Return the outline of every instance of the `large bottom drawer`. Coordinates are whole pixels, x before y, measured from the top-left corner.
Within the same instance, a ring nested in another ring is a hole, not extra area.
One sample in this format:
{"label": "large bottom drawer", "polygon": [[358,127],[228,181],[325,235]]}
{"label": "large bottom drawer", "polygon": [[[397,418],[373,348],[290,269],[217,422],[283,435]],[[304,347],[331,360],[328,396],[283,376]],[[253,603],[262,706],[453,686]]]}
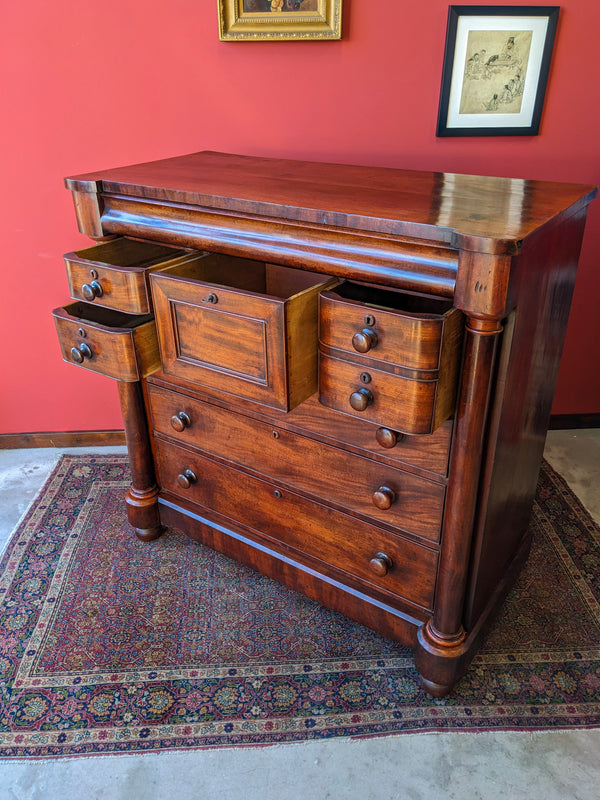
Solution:
{"label": "large bottom drawer", "polygon": [[149,393],[154,429],[165,436],[175,437],[181,444],[190,445],[247,469],[338,506],[349,512],[435,542],[439,541],[445,490],[444,485],[296,434],[281,427],[261,422],[240,414],[172,392],[150,387]]}
{"label": "large bottom drawer", "polygon": [[163,492],[188,500],[268,538],[283,550],[300,555],[305,554],[323,564],[322,571],[328,574],[327,566],[373,587],[390,598],[399,597],[422,608],[432,609],[438,555],[436,551],[416,544],[322,504],[310,501],[286,489],[211,460],[196,452],[157,437],[156,444],[159,480]]}

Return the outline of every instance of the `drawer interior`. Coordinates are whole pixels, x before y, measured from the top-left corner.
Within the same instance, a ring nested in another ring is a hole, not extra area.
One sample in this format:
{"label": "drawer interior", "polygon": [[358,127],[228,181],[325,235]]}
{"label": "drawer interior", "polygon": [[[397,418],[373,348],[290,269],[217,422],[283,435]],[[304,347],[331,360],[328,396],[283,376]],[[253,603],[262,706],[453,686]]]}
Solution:
{"label": "drawer interior", "polygon": [[328,276],[268,263],[220,254],[208,254],[202,258],[176,265],[161,271],[161,274],[186,281],[196,281],[217,286],[227,287],[286,300],[327,280]]}
{"label": "drawer interior", "polygon": [[424,318],[441,316],[448,312],[453,306],[452,300],[391,289],[345,281],[331,291],[342,299],[372,308],[407,313]]}
{"label": "drawer interior", "polygon": [[103,307],[91,305],[83,302],[75,302],[64,307],[64,309],[70,317],[81,320],[82,323],[89,323],[109,328],[117,329],[121,328],[126,329],[137,327],[153,320],[153,314],[141,315],[133,315]]}
{"label": "drawer interior", "polygon": [[121,237],[104,243],[70,253],[65,254],[64,258],[68,261],[77,262],[94,265],[107,265],[112,267],[123,268],[141,269],[177,256],[183,254],[184,250],[176,249],[163,245]]}

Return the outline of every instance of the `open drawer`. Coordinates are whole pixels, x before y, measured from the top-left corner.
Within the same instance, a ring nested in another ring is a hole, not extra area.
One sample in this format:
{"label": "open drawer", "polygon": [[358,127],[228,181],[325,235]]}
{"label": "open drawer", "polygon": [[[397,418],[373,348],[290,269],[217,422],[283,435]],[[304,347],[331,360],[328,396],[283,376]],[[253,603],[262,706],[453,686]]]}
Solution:
{"label": "open drawer", "polygon": [[127,382],[138,381],[160,368],[160,361],[155,322],[152,315],[136,316],[77,302],[52,310],[64,360],[115,379]]}
{"label": "open drawer", "polygon": [[64,259],[68,278],[70,295],[73,299],[92,302],[96,305],[111,308],[132,314],[149,314],[152,310],[148,274],[152,271],[198,256],[198,253],[177,249],[163,245],[121,237],[87,248],[65,254]]}
{"label": "open drawer", "polygon": [[332,290],[322,292],[320,298],[320,323],[319,399],[323,405],[381,426],[409,434],[429,434],[453,414],[455,404],[458,370],[462,350],[463,320],[462,313],[447,300],[348,282],[344,282]]}
{"label": "open drawer", "polygon": [[228,393],[285,411],[290,410],[317,390],[317,336],[318,294],[321,289],[335,285],[337,280],[310,272],[217,254],[207,254],[193,262],[179,264],[150,275],[163,368],[165,373],[214,391]]}

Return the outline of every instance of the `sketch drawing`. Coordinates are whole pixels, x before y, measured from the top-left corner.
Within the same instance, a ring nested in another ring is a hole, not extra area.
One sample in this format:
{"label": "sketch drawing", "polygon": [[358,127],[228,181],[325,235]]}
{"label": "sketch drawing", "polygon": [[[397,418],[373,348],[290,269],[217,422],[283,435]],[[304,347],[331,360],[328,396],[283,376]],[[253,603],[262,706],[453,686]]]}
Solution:
{"label": "sketch drawing", "polygon": [[518,114],[521,110],[522,99],[532,39],[532,31],[493,31],[471,30],[468,35],[465,69],[460,102],[460,114],[480,114],[513,113]]}

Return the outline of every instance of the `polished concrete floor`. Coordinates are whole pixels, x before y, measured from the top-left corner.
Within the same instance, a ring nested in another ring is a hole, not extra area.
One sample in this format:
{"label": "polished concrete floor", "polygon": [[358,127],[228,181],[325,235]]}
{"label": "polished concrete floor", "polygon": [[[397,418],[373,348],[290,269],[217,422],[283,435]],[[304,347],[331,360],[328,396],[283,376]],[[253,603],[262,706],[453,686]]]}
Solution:
{"label": "polished concrete floor", "polygon": [[[341,739],[268,747],[20,762],[0,761],[0,800],[150,800],[174,797],[181,800],[409,800],[600,800],[600,730],[534,733],[454,733],[408,735],[356,740]],[[62,450],[0,450],[0,549],[4,546],[10,534],[47,477]],[[600,430],[582,431],[551,431],[548,437],[545,456],[568,482],[600,524]],[[101,448],[99,452],[116,452],[119,448]]]}

